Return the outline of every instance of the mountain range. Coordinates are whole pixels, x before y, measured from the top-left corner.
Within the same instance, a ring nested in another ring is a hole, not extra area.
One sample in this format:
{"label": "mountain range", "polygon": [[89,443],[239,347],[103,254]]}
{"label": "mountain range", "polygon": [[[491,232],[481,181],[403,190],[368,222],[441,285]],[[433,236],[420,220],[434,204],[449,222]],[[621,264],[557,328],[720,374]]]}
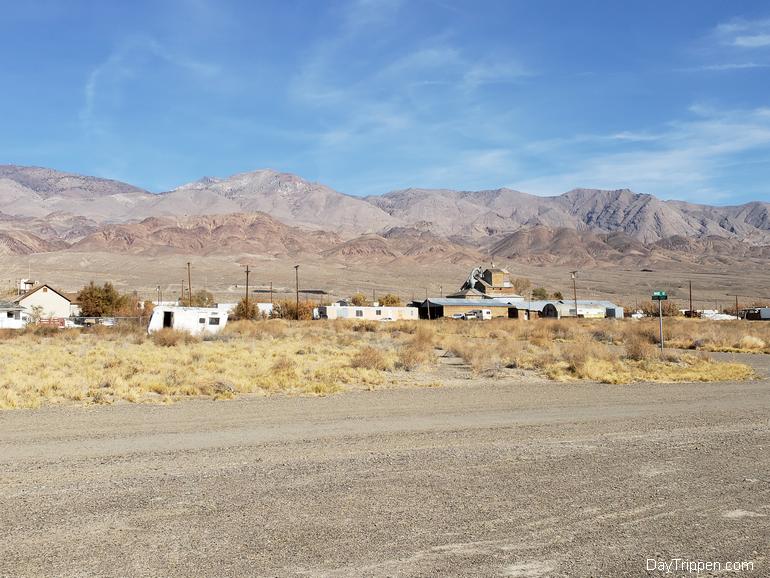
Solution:
{"label": "mountain range", "polygon": [[538,196],[505,188],[481,191],[412,188],[374,196],[354,197],[290,174],[261,170],[221,179],[209,177],[157,194],[117,181],[67,173],[44,168],[0,164],[0,255],[62,251],[93,252],[126,252],[149,255],[234,253],[272,255],[313,254],[323,258],[349,261],[442,260],[468,264],[493,257],[536,263],[573,263],[577,265],[619,263],[635,266],[659,262],[727,262],[731,259],[770,259],[770,203],[756,202],[733,206],[714,206],[661,199],[627,190],[575,189],[557,196]]}

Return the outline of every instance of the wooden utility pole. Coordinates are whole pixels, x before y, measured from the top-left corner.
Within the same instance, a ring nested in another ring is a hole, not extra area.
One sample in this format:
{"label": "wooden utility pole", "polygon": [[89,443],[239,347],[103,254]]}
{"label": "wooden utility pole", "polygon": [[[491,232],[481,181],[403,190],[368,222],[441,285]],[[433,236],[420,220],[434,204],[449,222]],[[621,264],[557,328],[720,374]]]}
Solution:
{"label": "wooden utility pole", "polygon": [[300,319],[299,302],[299,288],[298,273],[299,265],[295,265],[295,273],[296,295],[296,319],[298,320]]}
{"label": "wooden utility pole", "polygon": [[693,307],[692,294],[692,282],[690,279],[689,284],[689,304],[690,318],[694,317]]}
{"label": "wooden utility pole", "polygon": [[191,277],[191,263],[187,261],[188,279],[188,291],[189,295],[188,306],[192,306],[192,298]]}
{"label": "wooden utility pole", "polygon": [[737,294],[728,294],[728,296],[734,296],[735,298],[735,312],[736,320],[740,319],[738,306],[739,307],[738,299],[739,295]]}
{"label": "wooden utility pole", "polygon": [[273,284],[271,280],[270,285],[270,300],[271,306],[273,303]]}
{"label": "wooden utility pole", "polygon": [[245,302],[245,308],[248,313],[249,299],[249,276],[250,272],[249,265],[246,265],[245,273],[246,275],[246,279]]}

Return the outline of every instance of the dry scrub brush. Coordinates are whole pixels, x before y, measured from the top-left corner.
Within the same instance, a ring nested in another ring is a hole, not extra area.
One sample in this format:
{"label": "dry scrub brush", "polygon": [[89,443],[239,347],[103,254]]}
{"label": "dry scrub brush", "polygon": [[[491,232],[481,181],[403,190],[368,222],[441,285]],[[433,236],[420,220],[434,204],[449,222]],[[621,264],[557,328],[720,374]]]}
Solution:
{"label": "dry scrub brush", "polygon": [[[201,339],[167,329],[147,337],[142,328],[98,327],[86,330],[57,330],[31,327],[23,331],[0,331],[0,351],[5,362],[0,378],[0,408],[36,407],[44,403],[168,402],[188,396],[232,397],[241,393],[267,394],[276,392],[326,394],[354,387],[371,387],[399,379],[413,382],[394,370],[429,372],[438,364],[437,348],[464,359],[473,374],[496,375],[508,368],[531,370],[556,380],[586,379],[615,383],[639,381],[706,381],[749,378],[753,372],[744,365],[719,363],[697,354],[658,353],[655,321],[573,320],[411,321],[388,323],[337,321],[292,321],[273,319],[229,323],[220,334]],[[765,351],[770,340],[770,324],[743,322],[711,323],[700,320],[667,320],[668,344],[704,350]]]}

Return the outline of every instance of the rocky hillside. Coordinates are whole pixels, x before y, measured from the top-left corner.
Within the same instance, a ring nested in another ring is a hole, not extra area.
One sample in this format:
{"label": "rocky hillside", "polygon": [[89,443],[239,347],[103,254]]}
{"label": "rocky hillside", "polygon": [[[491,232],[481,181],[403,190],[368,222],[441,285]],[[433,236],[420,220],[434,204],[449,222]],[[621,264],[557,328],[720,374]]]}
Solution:
{"label": "rocky hillside", "polygon": [[263,213],[236,214],[183,217],[151,217],[136,223],[107,225],[73,244],[70,250],[82,252],[109,252],[154,255],[168,253],[198,254],[203,255],[223,253],[249,253],[267,255],[289,255],[303,253],[316,253],[342,242],[335,233],[308,230],[286,225]]}
{"label": "rocky hillside", "polygon": [[718,207],[657,199],[651,195],[635,193],[626,189],[616,190],[576,189],[558,196],[540,197],[508,189],[468,192],[441,190],[409,189],[365,198],[399,220],[447,235],[460,235],[479,238],[507,233],[538,226],[591,231],[595,233],[621,232],[643,243],[650,243],[676,235],[695,237],[718,236],[738,239],[751,244],[770,244],[770,204],[758,202],[732,207]]}
{"label": "rocky hillside", "polygon": [[37,167],[23,167],[12,165],[0,165],[0,212],[15,216],[45,217],[51,213],[66,213],[99,220],[124,220],[130,217],[133,211],[155,201],[155,196],[148,192],[128,184],[117,181],[73,174]]}

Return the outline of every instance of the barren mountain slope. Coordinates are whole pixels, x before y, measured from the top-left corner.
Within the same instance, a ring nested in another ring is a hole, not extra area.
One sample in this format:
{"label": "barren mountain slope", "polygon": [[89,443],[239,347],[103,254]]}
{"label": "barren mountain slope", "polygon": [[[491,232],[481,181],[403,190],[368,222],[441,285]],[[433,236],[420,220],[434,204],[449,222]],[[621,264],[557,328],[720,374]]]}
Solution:
{"label": "barren mountain slope", "polygon": [[557,197],[540,197],[506,189],[472,192],[466,192],[438,189],[408,189],[365,198],[407,224],[419,226],[444,235],[462,235],[476,238],[513,232],[519,229],[539,225],[554,228],[566,227],[603,233],[622,232],[644,243],[650,243],[675,235],[699,237],[713,235],[739,238],[754,244],[770,244],[770,204],[754,203],[733,207],[714,207],[674,201],[664,201],[653,196],[624,190],[575,189]]}
{"label": "barren mountain slope", "polygon": [[540,197],[504,188],[502,189],[470,192],[441,189],[409,189],[391,192],[381,196],[370,196],[365,199],[400,220],[413,226],[419,225],[439,234],[478,237],[513,231],[522,226],[541,224],[552,226],[577,226],[577,221],[548,197]]}
{"label": "barren mountain slope", "polygon": [[152,214],[161,215],[207,214],[231,212],[264,212],[287,224],[347,233],[358,233],[373,232],[399,222],[377,207],[360,198],[345,195],[323,185],[306,181],[294,175],[267,170],[236,174],[226,179],[205,178],[160,195],[152,206],[147,208]]}
{"label": "barren mountain slope", "polygon": [[150,255],[164,253],[215,254],[250,253],[266,255],[285,255],[303,253],[316,253],[341,241],[335,233],[319,231],[309,231],[283,224],[263,213],[182,217],[151,217],[137,223],[109,225],[75,243],[71,249],[80,252],[126,252]]}
{"label": "barren mountain slope", "polygon": [[325,257],[342,259],[349,262],[390,262],[394,260],[441,263],[476,263],[483,258],[482,254],[476,249],[458,244],[444,237],[413,228],[396,227],[385,232],[381,235],[375,234],[364,235],[348,240],[325,251]]}
{"label": "barren mountain slope", "polygon": [[63,212],[87,217],[98,220],[125,220],[132,210],[153,199],[153,195],[139,188],[118,181],[78,175],[37,167],[24,167],[12,165],[0,165],[0,211],[9,215],[43,217],[53,212]]}
{"label": "barren mountain slope", "polygon": [[58,251],[67,247],[67,244],[63,242],[49,241],[41,238],[33,234],[21,231],[9,232],[0,231],[0,255],[25,255]]}

